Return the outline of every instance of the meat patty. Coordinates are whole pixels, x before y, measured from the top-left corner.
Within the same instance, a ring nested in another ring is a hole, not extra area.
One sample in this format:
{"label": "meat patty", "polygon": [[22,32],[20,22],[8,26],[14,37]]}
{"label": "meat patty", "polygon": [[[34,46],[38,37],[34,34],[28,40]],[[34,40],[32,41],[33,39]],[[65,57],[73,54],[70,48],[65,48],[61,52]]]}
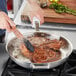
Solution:
{"label": "meat patty", "polygon": [[[43,37],[32,36],[28,37],[28,39],[34,47],[34,52],[30,52],[30,51],[26,49],[26,50],[22,48],[26,48],[24,46],[20,49],[23,50],[21,52],[24,56],[28,58],[34,63],[43,63],[53,61],[60,59],[61,55],[60,51],[59,50],[61,46],[61,42],[58,40],[57,39],[51,40],[49,38]],[[58,50],[58,51],[57,52],[57,50]]]}
{"label": "meat patty", "polygon": [[33,45],[37,47],[41,45],[49,42],[49,39],[42,37],[29,37],[28,39],[31,43]]}
{"label": "meat patty", "polygon": [[[29,37],[28,39],[34,47],[35,49],[33,54],[32,55],[32,61],[35,63],[43,63],[57,60],[59,59],[61,55],[59,50],[61,45],[60,41],[56,39],[52,40],[48,39],[49,38],[42,37],[32,36],[34,37]],[[57,52],[57,50],[58,50],[58,51]],[[58,54],[58,52],[59,52],[59,53]]]}
{"label": "meat patty", "polygon": [[[55,61],[59,59],[60,59],[61,55],[61,54],[58,50],[58,52],[52,50],[48,48],[49,49],[36,48],[33,54],[32,59],[34,63],[43,63]],[[47,50],[48,50],[48,51],[47,52]]]}
{"label": "meat patty", "polygon": [[41,63],[47,61],[48,57],[47,52],[40,48],[36,48],[33,54],[33,61],[36,63]]}

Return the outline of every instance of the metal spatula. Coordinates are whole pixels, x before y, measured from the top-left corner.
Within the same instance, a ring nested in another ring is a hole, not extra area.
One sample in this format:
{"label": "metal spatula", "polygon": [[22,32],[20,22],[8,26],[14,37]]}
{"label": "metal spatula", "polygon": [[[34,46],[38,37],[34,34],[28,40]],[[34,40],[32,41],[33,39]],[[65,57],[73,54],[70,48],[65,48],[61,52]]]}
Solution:
{"label": "metal spatula", "polygon": [[[33,48],[32,44],[29,42],[30,41],[25,38],[24,37],[19,31],[16,27],[13,31],[13,32],[16,36],[18,39],[23,40],[24,47],[25,45],[27,49],[32,52],[34,51],[34,46]],[[12,29],[11,25],[10,28]]]}

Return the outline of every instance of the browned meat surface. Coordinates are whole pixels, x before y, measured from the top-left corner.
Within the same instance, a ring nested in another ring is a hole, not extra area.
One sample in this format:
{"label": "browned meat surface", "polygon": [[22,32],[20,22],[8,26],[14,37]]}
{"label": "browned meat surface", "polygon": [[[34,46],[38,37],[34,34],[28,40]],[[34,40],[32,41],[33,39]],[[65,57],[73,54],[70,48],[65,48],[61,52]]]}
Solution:
{"label": "browned meat surface", "polygon": [[[32,59],[34,63],[42,63],[55,61],[59,59],[60,59],[61,55],[62,54],[58,51],[59,52],[52,51],[54,50],[46,49],[36,48],[34,52],[32,57],[34,58]],[[49,51],[46,51],[47,50]]]}
{"label": "browned meat surface", "polygon": [[21,45],[22,41],[21,41],[16,38],[12,40],[11,41],[9,44],[8,49],[10,54],[11,54],[16,58],[22,58],[20,57],[24,58],[27,58],[31,60],[31,62],[36,63],[43,63],[52,62],[60,59],[61,57],[61,55],[60,48],[64,48],[68,47],[68,42],[63,38],[61,36],[59,40],[55,39],[53,40],[49,38],[51,36],[49,34],[41,33],[33,33],[35,34],[26,38],[31,42],[31,43],[34,47],[35,48],[34,52],[31,52],[26,48],[27,47],[22,44]]}
{"label": "browned meat surface", "polygon": [[40,48],[36,48],[33,54],[33,62],[37,63],[41,63],[47,61],[48,57],[47,52]]}
{"label": "browned meat surface", "polygon": [[28,51],[27,49],[25,50],[22,49],[22,54],[28,58],[31,59],[32,62],[37,63],[43,63],[52,61],[56,61],[56,60],[60,59],[61,55],[61,54],[59,50],[61,46],[61,42],[58,40],[57,39],[51,40],[45,37],[41,37],[31,36],[32,37],[28,37],[28,39],[32,44],[34,46],[35,50],[33,53]]}
{"label": "browned meat surface", "polygon": [[29,37],[28,39],[31,43],[33,45],[37,47],[41,45],[49,42],[49,39],[42,37]]}
{"label": "browned meat surface", "polygon": [[41,45],[40,47],[45,48],[43,49],[48,48],[58,51],[56,50],[59,50],[61,46],[61,42],[55,39],[56,40],[49,40],[49,42]]}
{"label": "browned meat surface", "polygon": [[32,60],[32,52],[31,52],[26,48],[27,47],[23,45],[25,44],[21,44],[20,46],[21,52],[22,54],[31,60]]}

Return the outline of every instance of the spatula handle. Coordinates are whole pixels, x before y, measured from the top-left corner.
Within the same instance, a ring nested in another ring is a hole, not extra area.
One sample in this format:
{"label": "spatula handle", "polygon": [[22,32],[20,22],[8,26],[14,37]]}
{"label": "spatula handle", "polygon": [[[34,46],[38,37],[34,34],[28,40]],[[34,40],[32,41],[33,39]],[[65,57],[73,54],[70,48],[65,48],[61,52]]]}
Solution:
{"label": "spatula handle", "polygon": [[40,21],[37,17],[33,17],[33,27],[37,30],[35,31],[39,31]]}
{"label": "spatula handle", "polygon": [[[20,39],[24,38],[24,37],[19,31],[16,27],[13,31],[13,32],[16,36],[19,40]],[[13,29],[11,26],[9,27],[12,29]]]}
{"label": "spatula handle", "polygon": [[20,31],[16,29],[13,31],[17,38],[21,39],[25,37],[19,32]]}

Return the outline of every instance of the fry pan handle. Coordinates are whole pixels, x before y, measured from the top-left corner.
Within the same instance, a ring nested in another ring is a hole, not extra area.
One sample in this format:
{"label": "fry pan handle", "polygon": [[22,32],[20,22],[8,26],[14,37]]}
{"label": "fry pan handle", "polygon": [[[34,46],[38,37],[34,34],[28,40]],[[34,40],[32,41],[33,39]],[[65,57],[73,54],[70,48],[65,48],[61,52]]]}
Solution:
{"label": "fry pan handle", "polygon": [[49,69],[50,68],[48,63],[44,64],[45,63],[41,64],[31,64],[33,69]]}

